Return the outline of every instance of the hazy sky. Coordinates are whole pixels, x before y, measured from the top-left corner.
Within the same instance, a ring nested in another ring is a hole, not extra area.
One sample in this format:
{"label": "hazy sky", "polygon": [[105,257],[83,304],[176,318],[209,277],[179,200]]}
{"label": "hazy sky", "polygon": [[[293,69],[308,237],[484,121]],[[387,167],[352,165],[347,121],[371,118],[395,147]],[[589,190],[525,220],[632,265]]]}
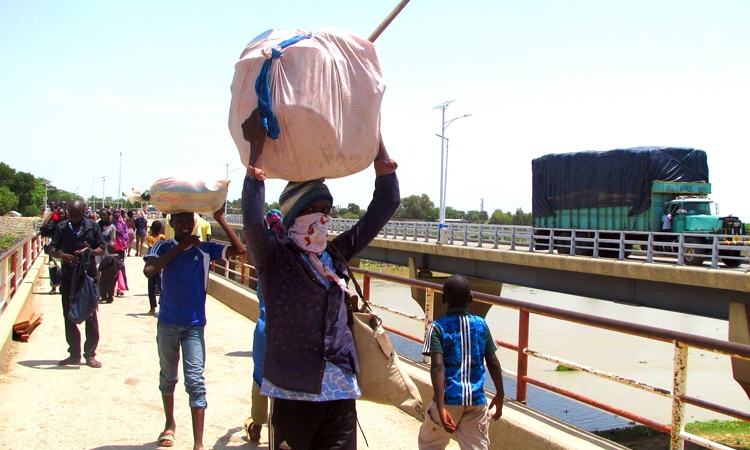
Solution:
{"label": "hazy sky", "polygon": [[[446,119],[472,113],[450,125],[445,134],[451,140],[446,204],[462,210],[478,209],[483,198],[485,211],[531,209],[531,159],[542,154],[651,145],[692,147],[707,150],[714,195],[724,214],[733,213],[750,222],[746,188],[750,122],[750,1],[587,1],[413,0],[376,42],[387,85],[382,111],[382,132],[391,156],[399,162],[402,196],[426,193],[438,204],[441,113],[431,108],[447,100],[456,100],[446,111]],[[367,37],[397,4],[397,0],[257,2],[2,0],[0,4],[0,156],[11,167],[48,179],[57,187],[86,196],[102,194],[103,182],[106,195],[116,197],[122,151],[122,190],[146,188],[168,168],[201,168],[221,177],[230,169],[230,199],[239,198],[244,171],[227,126],[233,66],[247,42],[268,28],[317,30],[329,25]],[[336,204],[367,206],[373,188],[374,172],[371,167],[357,175],[329,182]],[[268,182],[268,201],[276,200],[285,182],[276,180]]]}

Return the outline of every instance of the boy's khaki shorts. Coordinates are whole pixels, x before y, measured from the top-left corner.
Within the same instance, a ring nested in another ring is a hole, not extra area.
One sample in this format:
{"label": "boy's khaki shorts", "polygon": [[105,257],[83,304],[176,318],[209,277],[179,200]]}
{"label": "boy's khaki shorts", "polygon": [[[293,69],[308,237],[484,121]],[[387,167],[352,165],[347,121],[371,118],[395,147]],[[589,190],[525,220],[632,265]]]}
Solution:
{"label": "boy's khaki shorts", "polygon": [[[472,449],[485,450],[489,448],[489,423],[491,418],[488,414],[487,405],[473,406],[463,406],[445,405],[446,409],[450,414],[457,426],[455,436],[461,449]],[[435,402],[432,402],[428,410],[424,421],[420,429],[418,444],[420,450],[442,450],[448,445],[450,440],[454,435],[448,432],[443,428]]]}

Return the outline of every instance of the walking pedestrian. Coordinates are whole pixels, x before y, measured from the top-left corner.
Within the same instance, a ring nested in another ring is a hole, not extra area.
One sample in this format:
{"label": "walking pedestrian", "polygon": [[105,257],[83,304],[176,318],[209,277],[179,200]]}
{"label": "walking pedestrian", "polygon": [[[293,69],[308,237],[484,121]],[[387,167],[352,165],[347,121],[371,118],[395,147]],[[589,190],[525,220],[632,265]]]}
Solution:
{"label": "walking pedestrian", "polygon": [[157,242],[148,254],[144,273],[149,279],[162,272],[161,305],[159,311],[157,326],[157,342],[160,366],[159,383],[165,415],[165,426],[158,438],[159,446],[174,446],[176,425],[174,417],[174,391],[178,378],[178,368],[181,351],[186,390],[189,396],[193,429],[194,449],[202,449],[205,411],[207,406],[205,380],[203,374],[205,363],[204,329],[206,322],[205,308],[209,261],[245,254],[245,247],[223,218],[224,206],[214,213],[215,220],[219,223],[231,243],[229,247],[213,242],[201,242],[199,238],[190,234],[195,226],[193,212],[171,214],[171,224],[175,232],[175,239]]}
{"label": "walking pedestrian", "polygon": [[[67,317],[70,306],[71,288],[73,272],[73,268],[78,265],[81,258],[88,257],[88,264],[85,272],[96,280],[97,272],[95,261],[90,255],[99,256],[104,254],[104,242],[98,225],[89,219],[84,218],[84,204],[78,200],[73,200],[67,209],[68,219],[61,222],[56,226],[54,236],[48,248],[50,256],[61,259],[63,263],[61,289],[66,338],[69,356],[57,363],[64,366],[81,362],[81,336],[77,324]],[[95,358],[99,340],[99,326],[96,310],[93,315],[85,320],[86,338],[83,349],[83,356],[87,365],[94,368],[101,368],[101,363]]]}
{"label": "walking pedestrian", "polygon": [[142,252],[146,242],[148,222],[142,209],[137,210],[137,216],[134,220],[135,232],[135,239],[136,257],[145,256]]}
{"label": "walking pedestrian", "polygon": [[[347,283],[350,276],[345,263],[369,244],[391,217],[400,203],[398,181],[395,172],[397,164],[389,158],[381,139],[374,165],[376,174],[375,191],[367,212],[352,229],[345,231],[328,243],[327,236],[333,199],[326,185],[320,180],[288,184],[279,200],[283,217],[282,224],[288,232],[287,238],[280,241],[269,236],[265,217],[265,172],[249,163],[242,194],[244,230],[250,259],[257,269],[266,309],[266,351],[263,363],[261,394],[272,398],[270,418],[270,448],[275,450],[313,448],[356,449],[356,399],[362,395],[357,382],[358,363],[351,331],[347,325],[349,298]],[[262,155],[265,133],[256,109],[243,126],[246,140],[250,142],[252,155]]]}

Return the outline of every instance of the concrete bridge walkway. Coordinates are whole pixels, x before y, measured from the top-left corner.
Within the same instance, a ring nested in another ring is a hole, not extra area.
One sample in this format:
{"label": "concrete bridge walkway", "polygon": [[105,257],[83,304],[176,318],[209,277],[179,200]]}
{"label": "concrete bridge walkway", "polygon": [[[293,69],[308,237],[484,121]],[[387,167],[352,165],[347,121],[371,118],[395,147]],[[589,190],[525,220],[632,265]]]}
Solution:
{"label": "concrete bridge walkway", "polygon": [[[158,381],[159,368],[155,340],[157,318],[148,314],[147,282],[142,273],[142,258],[126,257],[130,289],[124,297],[99,307],[100,339],[97,358],[104,366],[98,370],[84,365],[58,366],[57,362],[67,356],[60,295],[49,295],[47,269],[41,256],[33,266],[40,274],[35,280],[33,272],[24,283],[33,283],[27,305],[43,312],[43,322],[33,333],[28,343],[12,342],[3,357],[0,374],[0,449],[99,449],[114,450],[158,448],[156,440],[164,424]],[[267,428],[263,430],[260,446],[244,441],[243,423],[250,413],[253,322],[209,296],[207,302],[208,322],[205,335],[208,355],[206,371],[208,408],[206,412],[204,443],[208,449],[268,448]],[[420,422],[396,408],[358,401],[361,425],[371,449],[415,449]],[[175,449],[192,449],[192,435],[188,402],[181,379],[174,396],[177,427]],[[358,448],[367,448],[360,432]],[[459,448],[454,442],[450,448]]]}

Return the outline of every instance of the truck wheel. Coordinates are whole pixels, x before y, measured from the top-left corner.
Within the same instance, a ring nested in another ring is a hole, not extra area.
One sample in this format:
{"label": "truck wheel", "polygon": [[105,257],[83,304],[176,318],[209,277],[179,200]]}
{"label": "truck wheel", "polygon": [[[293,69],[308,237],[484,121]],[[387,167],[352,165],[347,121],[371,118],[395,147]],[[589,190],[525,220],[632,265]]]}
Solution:
{"label": "truck wheel", "polygon": [[533,231],[535,236],[534,245],[534,249],[537,251],[546,251],[549,249],[550,237],[550,230],[540,230],[534,229]]}
{"label": "truck wheel", "polygon": [[[743,260],[738,259],[734,259],[722,258],[721,261],[726,267],[733,268],[740,266]],[[738,257],[742,256],[741,255],[740,251],[736,250],[725,250],[720,252],[720,256]]]}
{"label": "truck wheel", "polygon": [[555,236],[554,243],[555,241],[555,248],[558,254],[563,255],[570,255],[570,240],[572,233],[568,231],[558,231]]}
{"label": "truck wheel", "polygon": [[[705,258],[698,255],[704,255],[706,250],[697,248],[686,248],[684,254],[684,260],[685,264],[693,266],[701,266]],[[700,238],[692,237],[686,237],[684,242],[691,244],[702,244],[703,242]]]}
{"label": "truck wheel", "polygon": [[[585,241],[587,242],[579,241],[576,244],[575,253],[579,256],[585,256],[589,257],[593,256],[593,242]],[[595,233],[585,232],[575,234],[577,238],[589,239],[593,239]]]}

